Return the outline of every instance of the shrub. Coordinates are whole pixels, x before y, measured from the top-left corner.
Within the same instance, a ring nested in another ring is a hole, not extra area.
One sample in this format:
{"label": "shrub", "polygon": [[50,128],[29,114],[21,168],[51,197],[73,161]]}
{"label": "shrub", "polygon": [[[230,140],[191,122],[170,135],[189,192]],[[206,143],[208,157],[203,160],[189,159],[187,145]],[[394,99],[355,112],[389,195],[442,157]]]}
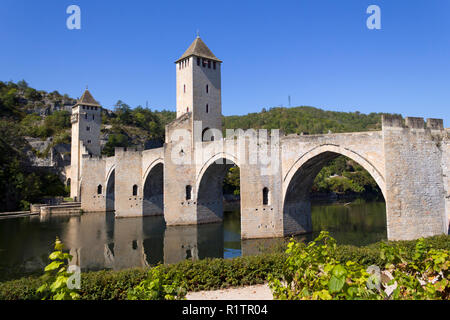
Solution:
{"label": "shrub", "polygon": [[174,279],[170,278],[168,274],[165,274],[162,270],[160,265],[151,269],[148,274],[148,278],[140,282],[140,284],[128,291],[128,300],[179,300],[185,298],[186,292],[183,283],[180,279],[182,275],[178,274]]}
{"label": "shrub", "polygon": [[63,244],[57,237],[55,244],[55,251],[49,255],[49,259],[53,261],[44,268],[45,274],[41,277],[44,282],[37,290],[36,293],[44,300],[74,300],[79,299],[80,296],[76,289],[69,288],[68,284],[72,274],[68,272],[68,264],[72,257],[70,254],[63,252]]}
{"label": "shrub", "polygon": [[350,260],[345,263],[341,263],[333,254],[337,246],[335,240],[329,236],[329,232],[323,231],[315,240],[306,245],[293,240],[289,243],[286,252],[288,256],[283,269],[283,275],[282,279],[269,275],[269,284],[275,299],[289,299],[293,300],[302,299],[363,299],[374,298],[378,295],[365,285],[370,276],[366,271],[362,264]]}
{"label": "shrub", "polygon": [[[349,246],[338,248],[334,239],[329,236],[328,232],[323,231],[316,239],[307,245],[291,240],[286,251],[287,257],[281,277],[270,275],[269,283],[275,298],[280,299],[439,299],[449,300],[450,295],[450,276],[449,272],[450,262],[448,249],[437,249],[432,247],[431,243],[439,244],[448,248],[448,236],[434,237],[428,240],[422,239],[409,242],[380,242],[378,249],[373,246],[355,249]],[[440,243],[441,239],[447,239],[446,243]],[[383,266],[383,271],[377,266]]]}

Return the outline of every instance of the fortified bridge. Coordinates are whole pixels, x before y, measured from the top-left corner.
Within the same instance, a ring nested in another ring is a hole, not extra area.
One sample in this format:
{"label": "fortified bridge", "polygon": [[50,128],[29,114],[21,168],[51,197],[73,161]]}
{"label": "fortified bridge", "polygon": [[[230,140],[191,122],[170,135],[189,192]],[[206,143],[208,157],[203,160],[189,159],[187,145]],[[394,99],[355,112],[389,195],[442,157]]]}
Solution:
{"label": "fortified bridge", "polygon": [[84,212],[114,210],[116,217],[132,217],[154,215],[163,215],[167,225],[185,225],[218,222],[223,218],[222,182],[229,168],[237,165],[240,169],[241,238],[245,239],[279,237],[312,231],[310,192],[314,179],[325,164],[334,158],[343,155],[355,161],[367,170],[377,183],[385,197],[388,240],[412,239],[440,234],[447,234],[450,214],[450,129],[444,129],[442,120],[393,116],[383,115],[381,131],[315,135],[278,135],[274,132],[266,138],[263,132],[239,131],[225,139],[221,137],[221,90],[220,75],[221,61],[214,56],[201,39],[197,38],[181,58],[176,61],[177,79],[177,118],[166,127],[164,147],[147,150],[116,148],[114,157],[100,157],[99,135],[101,124],[100,106],[87,90],[73,108],[72,133],[71,195],[81,201]]}

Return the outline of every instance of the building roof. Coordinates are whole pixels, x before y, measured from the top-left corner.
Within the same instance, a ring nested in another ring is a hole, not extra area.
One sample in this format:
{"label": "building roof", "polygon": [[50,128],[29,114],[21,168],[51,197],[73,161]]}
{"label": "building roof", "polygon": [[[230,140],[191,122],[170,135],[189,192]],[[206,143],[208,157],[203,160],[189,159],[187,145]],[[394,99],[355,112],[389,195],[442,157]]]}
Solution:
{"label": "building roof", "polygon": [[174,63],[176,63],[180,61],[191,56],[196,56],[200,57],[205,58],[219,62],[223,62],[217,58],[206,45],[198,35],[197,37],[192,43],[182,56]]}
{"label": "building roof", "polygon": [[89,91],[90,90],[86,89],[82,96],[77,102],[75,105],[75,106],[80,105],[92,106],[101,107],[101,105],[94,99],[92,95]]}

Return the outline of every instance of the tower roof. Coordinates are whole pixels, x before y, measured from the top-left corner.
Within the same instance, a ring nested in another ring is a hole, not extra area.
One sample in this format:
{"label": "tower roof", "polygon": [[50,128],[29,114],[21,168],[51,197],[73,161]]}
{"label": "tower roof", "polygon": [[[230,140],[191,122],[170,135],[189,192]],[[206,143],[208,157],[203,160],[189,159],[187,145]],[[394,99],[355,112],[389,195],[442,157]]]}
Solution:
{"label": "tower roof", "polygon": [[198,35],[197,37],[185,52],[175,63],[191,56],[196,56],[200,57],[205,58],[219,62],[223,62],[217,58],[206,45],[203,41]]}
{"label": "tower roof", "polygon": [[77,102],[75,106],[79,105],[83,105],[100,107],[102,106],[94,99],[92,95],[89,91],[90,90],[86,89],[83,94],[82,96]]}

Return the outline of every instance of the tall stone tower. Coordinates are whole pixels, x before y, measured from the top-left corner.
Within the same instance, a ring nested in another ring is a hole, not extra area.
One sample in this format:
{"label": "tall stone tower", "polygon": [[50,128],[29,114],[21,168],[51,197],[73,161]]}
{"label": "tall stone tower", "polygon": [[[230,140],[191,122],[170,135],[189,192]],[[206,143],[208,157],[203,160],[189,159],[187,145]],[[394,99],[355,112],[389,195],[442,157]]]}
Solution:
{"label": "tall stone tower", "polygon": [[[208,129],[215,129],[222,130],[221,95],[221,65],[222,61],[217,58],[206,45],[198,35],[197,37],[186,51],[176,62],[177,104],[177,118],[187,113],[192,113],[193,124],[197,121],[202,121],[202,126],[201,130],[202,134]],[[214,138],[209,134],[207,138],[208,141]]]}
{"label": "tall stone tower", "polygon": [[72,113],[71,120],[72,126],[71,149],[71,197],[79,202],[80,198],[80,182],[82,166],[82,155],[100,156],[101,152],[100,143],[101,115],[101,106],[93,97],[90,92],[86,89],[82,96],[72,108]]}

